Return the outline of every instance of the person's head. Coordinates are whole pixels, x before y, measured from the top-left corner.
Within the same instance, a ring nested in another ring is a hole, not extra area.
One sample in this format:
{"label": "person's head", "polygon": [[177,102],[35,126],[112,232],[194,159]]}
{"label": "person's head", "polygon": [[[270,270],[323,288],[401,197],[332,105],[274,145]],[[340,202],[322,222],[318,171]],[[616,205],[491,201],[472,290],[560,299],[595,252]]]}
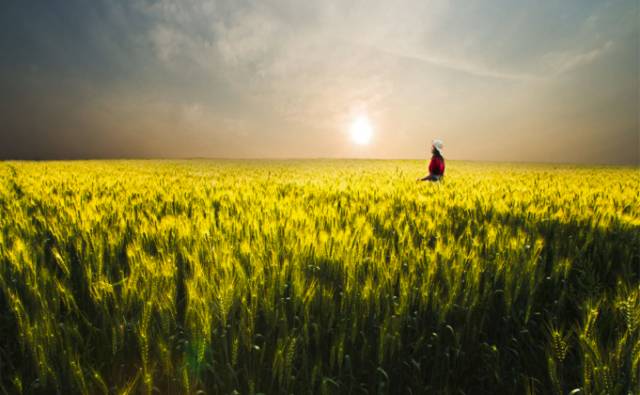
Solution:
{"label": "person's head", "polygon": [[437,155],[441,155],[444,145],[442,141],[438,139],[436,139],[432,141],[432,154]]}

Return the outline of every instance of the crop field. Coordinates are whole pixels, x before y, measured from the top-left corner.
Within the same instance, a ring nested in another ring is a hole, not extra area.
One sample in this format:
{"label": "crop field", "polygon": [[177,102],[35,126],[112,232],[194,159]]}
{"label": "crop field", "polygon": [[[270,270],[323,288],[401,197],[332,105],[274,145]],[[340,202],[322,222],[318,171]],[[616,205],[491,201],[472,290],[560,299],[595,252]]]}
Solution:
{"label": "crop field", "polygon": [[220,161],[130,161],[0,162],[0,393],[64,394],[639,394],[640,377],[640,174],[638,168],[448,162],[446,179],[440,183],[416,183],[426,172],[425,161],[314,160],[310,161]]}

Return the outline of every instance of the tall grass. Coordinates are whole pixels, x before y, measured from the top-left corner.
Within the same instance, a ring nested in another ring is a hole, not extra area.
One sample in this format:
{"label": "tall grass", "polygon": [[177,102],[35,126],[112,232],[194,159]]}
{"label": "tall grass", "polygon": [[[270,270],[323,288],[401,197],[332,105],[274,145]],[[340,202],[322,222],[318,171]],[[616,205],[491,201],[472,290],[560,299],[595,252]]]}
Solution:
{"label": "tall grass", "polygon": [[418,161],[220,161],[216,162],[92,161],[86,162],[0,162],[0,392],[5,393],[131,393],[322,393],[450,393],[623,394],[640,392],[640,175],[637,169],[450,163],[443,184],[414,183],[426,166]]}

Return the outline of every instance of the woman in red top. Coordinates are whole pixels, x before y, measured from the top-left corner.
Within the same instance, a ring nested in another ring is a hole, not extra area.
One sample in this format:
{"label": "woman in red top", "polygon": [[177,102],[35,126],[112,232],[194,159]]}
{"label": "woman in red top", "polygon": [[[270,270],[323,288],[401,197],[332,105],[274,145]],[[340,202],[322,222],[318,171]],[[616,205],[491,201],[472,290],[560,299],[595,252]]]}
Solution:
{"label": "woman in red top", "polygon": [[445,162],[441,152],[443,148],[443,142],[440,140],[434,140],[432,143],[432,157],[429,166],[429,175],[423,178],[418,179],[418,181],[437,181],[441,180],[444,175],[445,166]]}

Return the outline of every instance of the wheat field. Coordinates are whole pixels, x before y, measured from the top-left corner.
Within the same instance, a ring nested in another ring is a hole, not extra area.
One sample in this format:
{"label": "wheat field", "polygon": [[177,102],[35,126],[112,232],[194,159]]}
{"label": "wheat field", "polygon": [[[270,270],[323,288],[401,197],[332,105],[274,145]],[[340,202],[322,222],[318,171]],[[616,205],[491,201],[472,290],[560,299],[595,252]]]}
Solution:
{"label": "wheat field", "polygon": [[0,162],[0,392],[7,394],[532,394],[640,394],[640,173],[637,168],[449,162],[446,179],[440,183],[416,183],[426,170],[425,161],[314,160],[304,161],[128,161]]}

